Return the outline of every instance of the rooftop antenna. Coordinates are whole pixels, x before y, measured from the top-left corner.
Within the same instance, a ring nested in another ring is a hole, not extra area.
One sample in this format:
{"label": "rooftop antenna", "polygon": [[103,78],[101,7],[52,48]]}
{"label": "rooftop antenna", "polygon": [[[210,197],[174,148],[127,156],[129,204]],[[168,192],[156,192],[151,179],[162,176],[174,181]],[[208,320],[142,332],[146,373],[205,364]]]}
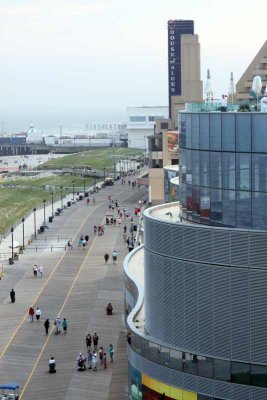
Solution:
{"label": "rooftop antenna", "polygon": [[230,75],[229,93],[230,95],[231,93],[231,101],[233,107],[233,103],[234,87],[234,79],[233,72],[231,72]]}
{"label": "rooftop antenna", "polygon": [[206,94],[206,101],[210,101],[209,102],[212,100],[213,94],[211,82],[211,78],[210,71],[211,70],[207,69],[207,76],[205,84],[205,90],[204,90]]}
{"label": "rooftop antenna", "polygon": [[256,94],[256,98],[257,104],[256,102],[257,108],[258,111],[258,99],[260,92],[261,94],[262,86],[262,82],[261,78],[259,74],[259,67],[257,64],[256,69],[256,73],[253,79],[252,88],[252,92],[253,90]]}

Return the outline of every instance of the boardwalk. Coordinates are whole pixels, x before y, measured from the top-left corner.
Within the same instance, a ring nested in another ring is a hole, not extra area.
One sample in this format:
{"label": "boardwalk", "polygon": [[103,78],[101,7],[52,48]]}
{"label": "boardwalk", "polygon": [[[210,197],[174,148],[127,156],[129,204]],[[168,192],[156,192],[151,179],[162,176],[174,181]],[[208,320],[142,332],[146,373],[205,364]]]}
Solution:
{"label": "boardwalk", "polygon": [[[95,206],[87,206],[84,201],[64,211],[64,216],[57,218],[50,230],[52,234],[72,236],[75,244],[81,234],[90,234],[90,242],[85,251],[74,246],[74,250],[51,252],[45,251],[35,254],[26,252],[14,266],[10,267],[0,285],[0,383],[14,380],[20,382],[23,399],[32,400],[39,398],[43,400],[54,398],[67,400],[76,399],[107,399],[118,400],[127,398],[127,365],[125,328],[123,322],[123,279],[122,262],[128,251],[122,237],[122,228],[125,222],[129,230],[130,220],[124,221],[121,227],[106,226],[104,236],[93,236],[93,226],[102,223],[108,208],[108,195],[118,199],[120,207],[125,205],[132,213],[137,200],[146,195],[145,189],[135,190],[119,183],[113,187],[102,190],[96,196],[97,201]],[[79,352],[86,352],[85,337],[88,332],[97,332],[100,339],[99,343],[107,352],[110,342],[114,347],[114,364],[108,363],[108,367],[105,371],[100,367],[96,373],[89,370],[82,372],[76,371],[76,359]],[[47,337],[44,331],[43,323],[46,318],[50,319],[51,325],[58,315],[67,318],[69,325],[68,334],[55,336],[53,328]],[[30,323],[26,311],[32,305],[42,310],[41,322]],[[103,256],[106,250],[111,254],[115,248],[119,255],[117,264],[113,265],[111,261],[105,266]],[[44,278],[33,278],[32,267],[33,263],[44,264]],[[57,373],[52,375],[48,374],[48,361],[51,356],[55,357],[57,364]],[[9,302],[9,293],[11,286],[15,288],[17,301],[14,305]],[[113,316],[106,316],[105,309],[108,302],[112,303],[115,311]]]}

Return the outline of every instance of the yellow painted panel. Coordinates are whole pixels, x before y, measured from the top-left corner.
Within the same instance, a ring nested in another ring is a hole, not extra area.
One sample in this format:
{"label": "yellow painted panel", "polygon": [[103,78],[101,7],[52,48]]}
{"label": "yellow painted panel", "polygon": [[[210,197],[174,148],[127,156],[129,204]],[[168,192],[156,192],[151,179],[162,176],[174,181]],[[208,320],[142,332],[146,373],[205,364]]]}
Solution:
{"label": "yellow painted panel", "polygon": [[195,393],[187,391],[167,385],[161,382],[149,377],[149,376],[142,374],[142,384],[154,391],[161,394],[164,392],[166,396],[173,398],[175,400],[197,400],[197,393]]}

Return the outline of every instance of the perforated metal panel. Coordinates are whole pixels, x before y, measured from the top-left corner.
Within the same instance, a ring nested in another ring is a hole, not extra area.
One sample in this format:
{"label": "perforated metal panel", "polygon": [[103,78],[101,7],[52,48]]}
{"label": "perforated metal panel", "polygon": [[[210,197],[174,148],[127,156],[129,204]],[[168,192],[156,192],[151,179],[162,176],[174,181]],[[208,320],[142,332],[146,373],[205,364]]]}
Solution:
{"label": "perforated metal panel", "polygon": [[199,229],[197,230],[198,236],[198,248],[197,246],[198,252],[198,259],[199,261],[212,262],[213,260],[213,231],[210,229]]}
{"label": "perforated metal panel", "polygon": [[193,375],[187,374],[183,374],[183,386],[185,390],[194,391],[192,392],[197,392],[198,386],[198,377]]}
{"label": "perforated metal panel", "polygon": [[250,398],[250,386],[234,384],[232,385],[231,386],[231,399],[238,400],[249,400]]}
{"label": "perforated metal panel", "polygon": [[190,227],[185,227],[183,228],[184,234],[184,255],[185,253],[187,259],[192,260],[197,260],[197,230]]}
{"label": "perforated metal panel", "polygon": [[250,394],[250,400],[266,400],[267,398],[267,389],[263,388],[261,388],[251,387]]}
{"label": "perforated metal panel", "polygon": [[215,379],[214,384],[214,397],[219,398],[230,400],[232,399],[231,396],[231,384],[227,382],[217,381]]}
{"label": "perforated metal panel", "polygon": [[198,289],[198,269],[196,265],[189,263],[187,263],[185,270],[185,315],[184,319],[185,323],[185,347],[189,349],[195,354],[198,350]]}
{"label": "perforated metal panel", "polygon": [[237,232],[231,231],[231,265],[248,266],[249,264],[249,236],[248,232],[244,232],[238,231]]}
{"label": "perforated metal panel", "polygon": [[185,343],[184,322],[184,315],[185,317],[184,308],[185,285],[184,278],[185,274],[184,273],[184,261],[172,260],[173,271],[171,288],[172,294],[172,300],[170,310],[174,322],[173,343],[178,346],[184,347]]}
{"label": "perforated metal panel", "polygon": [[213,233],[214,242],[213,245],[213,262],[216,264],[222,264],[229,265],[230,261],[230,236],[229,231],[225,230],[219,230],[215,229]]}
{"label": "perforated metal panel", "polygon": [[231,329],[230,322],[231,313],[230,306],[230,268],[224,267],[215,267],[214,270],[214,312],[213,316],[214,336],[214,354],[218,357],[230,358],[231,351],[230,344],[230,333],[231,335],[230,327]]}
{"label": "perforated metal panel", "polygon": [[213,267],[205,265],[199,265],[198,282],[198,320],[199,338],[198,349],[200,353],[209,354],[214,354],[213,325]]}
{"label": "perforated metal panel", "polygon": [[232,340],[231,347],[232,359],[250,362],[250,331],[249,327],[250,319],[249,292],[249,273],[248,269],[240,268],[231,268],[231,342]]}
{"label": "perforated metal panel", "polygon": [[267,269],[267,234],[265,233],[254,233],[252,232],[250,236],[250,263],[251,267],[260,267],[266,269]]}
{"label": "perforated metal panel", "polygon": [[267,271],[257,270],[250,270],[251,284],[250,288],[251,304],[251,362],[256,363],[266,363],[267,357],[267,339],[266,341],[267,333]]}
{"label": "perforated metal panel", "polygon": [[212,379],[202,378],[204,377],[199,377],[198,380],[198,388],[197,392],[203,394],[208,395],[212,397],[213,397],[214,393],[214,382]]}

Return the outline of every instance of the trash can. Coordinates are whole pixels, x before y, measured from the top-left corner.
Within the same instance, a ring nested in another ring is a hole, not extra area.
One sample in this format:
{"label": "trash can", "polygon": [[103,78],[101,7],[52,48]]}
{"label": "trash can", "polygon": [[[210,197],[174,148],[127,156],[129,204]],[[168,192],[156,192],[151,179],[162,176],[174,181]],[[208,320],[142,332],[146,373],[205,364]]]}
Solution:
{"label": "trash can", "polygon": [[67,204],[68,207],[71,207],[71,201],[68,201]]}
{"label": "trash can", "polygon": [[44,226],[41,226],[40,229],[40,233],[43,233],[44,231]]}
{"label": "trash can", "polygon": [[12,257],[10,258],[9,259],[9,265],[13,265],[14,263],[14,261]]}
{"label": "trash can", "polygon": [[53,216],[49,216],[49,223],[52,223],[53,221]]}

